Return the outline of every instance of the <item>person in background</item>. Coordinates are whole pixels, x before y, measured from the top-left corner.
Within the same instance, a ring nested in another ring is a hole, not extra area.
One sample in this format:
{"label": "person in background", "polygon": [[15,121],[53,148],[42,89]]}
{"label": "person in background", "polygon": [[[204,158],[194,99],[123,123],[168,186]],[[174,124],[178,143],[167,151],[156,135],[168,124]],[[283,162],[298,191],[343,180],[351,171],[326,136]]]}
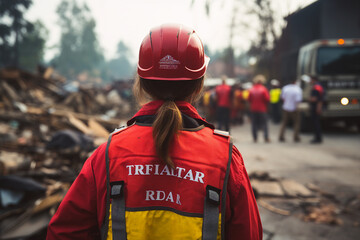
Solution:
{"label": "person in background", "polygon": [[246,121],[251,122],[251,121],[250,104],[248,100],[249,96],[249,92],[250,88],[246,89],[244,88],[242,92],[242,96],[244,101],[244,122]]}
{"label": "person in background", "polygon": [[207,120],[209,120],[210,115],[209,111],[210,107],[210,98],[211,94],[210,87],[204,87],[202,100],[201,104],[202,102],[202,106],[204,109],[204,113]]}
{"label": "person in background", "polygon": [[269,143],[270,139],[268,134],[267,115],[267,107],[269,103],[269,94],[267,90],[264,85],[266,81],[265,77],[262,75],[256,75],[253,79],[254,86],[249,90],[249,95],[248,100],[250,104],[251,120],[253,140],[255,142],[257,142],[257,133],[261,128],[264,132],[264,138],[265,142]]}
{"label": "person in background", "polygon": [[227,77],[223,75],[222,80],[222,84],[217,86],[215,90],[216,96],[217,107],[216,108],[217,113],[218,129],[220,130],[224,130],[229,132],[230,128],[230,118],[232,102],[232,91],[230,86],[226,84],[226,81]]}
{"label": "person in background", "polygon": [[[127,127],[114,131],[110,136],[108,142],[101,145],[86,161],[79,175],[70,188],[48,226],[47,240],[60,239],[107,239],[112,240],[157,239],[225,239],[262,240],[262,227],[257,205],[241,154],[233,144],[228,134],[218,131],[201,117],[192,105],[200,96],[209,59],[205,54],[201,40],[193,29],[180,25],[163,25],[151,30],[141,43],[137,70],[138,75],[133,88],[134,94],[143,107],[127,122]],[[143,102],[151,98],[150,102]]]}
{"label": "person in background", "polygon": [[240,83],[238,83],[233,86],[233,101],[231,115],[232,123],[234,124],[238,124],[242,125],[244,122],[244,110],[245,106],[243,96],[243,91],[242,87]]}
{"label": "person in background", "polygon": [[202,101],[204,110],[205,116],[208,122],[212,122],[215,121],[216,107],[214,89],[210,87],[206,87],[205,89],[204,87],[204,92]]}
{"label": "person in background", "polygon": [[272,121],[276,124],[280,122],[281,118],[281,97],[280,99],[281,92],[280,83],[278,80],[274,79],[273,78],[270,82],[271,87],[269,92],[270,98],[270,110]]}
{"label": "person in background", "polygon": [[279,140],[280,142],[284,142],[285,141],[285,137],[284,136],[286,127],[288,123],[289,118],[291,118],[293,122],[294,132],[294,137],[293,135],[294,142],[299,142],[300,140],[299,134],[300,126],[300,113],[298,109],[298,105],[302,100],[302,92],[301,88],[297,85],[297,80],[294,80],[294,81],[287,85],[283,87],[281,94],[281,99],[283,100],[283,104],[282,108],[283,110],[281,127],[280,128]]}
{"label": "person in background", "polygon": [[313,124],[314,136],[310,143],[314,144],[321,143],[322,143],[322,135],[320,118],[321,118],[323,104],[324,94],[324,90],[323,88],[318,81],[317,77],[313,76],[310,76],[310,83],[312,87],[310,95],[310,112]]}

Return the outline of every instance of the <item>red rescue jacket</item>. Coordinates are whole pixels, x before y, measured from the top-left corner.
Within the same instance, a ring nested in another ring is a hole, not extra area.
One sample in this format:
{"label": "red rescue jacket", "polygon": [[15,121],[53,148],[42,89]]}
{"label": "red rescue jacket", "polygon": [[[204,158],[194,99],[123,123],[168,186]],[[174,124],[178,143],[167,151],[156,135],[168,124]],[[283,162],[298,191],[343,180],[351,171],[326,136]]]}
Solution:
{"label": "red rescue jacket", "polygon": [[270,100],[269,93],[267,89],[261,84],[256,84],[250,89],[249,93],[249,97],[248,100],[250,103],[250,110],[253,112],[267,112],[267,106]]}
{"label": "red rescue jacket", "polygon": [[[229,148],[228,138],[214,133],[210,125],[201,118],[190,104],[183,102],[177,102],[178,107],[184,114],[200,121],[204,121],[204,125],[196,129],[181,131],[179,137],[175,142],[171,152],[176,168],[172,170],[157,159],[153,144],[151,127],[143,124],[134,122],[137,116],[154,115],[163,102],[155,101],[144,106],[128,123],[133,125],[113,134],[108,150],[109,170],[109,178],[111,185],[107,191],[106,176],[106,144],[101,145],[85,163],[81,172],[71,187],[49,225],[47,239],[100,239],[100,231],[109,226],[108,232],[111,236],[111,207],[107,206],[107,202],[114,204],[117,192],[116,184],[123,184],[123,189],[121,193],[124,198],[126,206],[126,230],[128,239],[158,239],[163,236],[167,239],[201,238],[201,229],[204,207],[206,201],[204,197],[208,185],[220,191],[221,198],[217,207],[221,221],[217,231],[220,237],[221,227],[223,231],[223,239],[262,239],[262,227],[256,203],[244,165],[241,155],[235,147]],[[228,162],[229,164],[229,176],[226,184],[225,177]],[[187,233],[191,236],[180,236],[181,232]],[[229,162],[229,151],[231,158]]]}
{"label": "red rescue jacket", "polygon": [[216,87],[216,88],[217,106],[222,107],[230,108],[231,106],[231,87],[225,84],[223,84]]}

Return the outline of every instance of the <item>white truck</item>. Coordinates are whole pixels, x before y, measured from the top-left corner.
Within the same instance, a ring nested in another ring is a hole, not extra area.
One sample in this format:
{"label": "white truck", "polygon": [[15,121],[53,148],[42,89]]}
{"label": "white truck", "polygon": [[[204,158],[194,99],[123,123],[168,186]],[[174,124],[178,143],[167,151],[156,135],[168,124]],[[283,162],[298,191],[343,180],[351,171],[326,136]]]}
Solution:
{"label": "white truck", "polygon": [[[330,121],[342,120],[348,125],[356,124],[360,131],[360,39],[324,39],[313,41],[301,47],[299,51],[297,66],[297,78],[305,80],[304,76],[316,76],[323,87],[325,91],[324,107],[322,116],[323,120]],[[305,103],[309,99],[311,87],[308,81],[301,81],[301,86],[303,90],[303,96]],[[301,108],[304,112],[304,117],[309,116],[309,111],[308,104],[302,104]]]}

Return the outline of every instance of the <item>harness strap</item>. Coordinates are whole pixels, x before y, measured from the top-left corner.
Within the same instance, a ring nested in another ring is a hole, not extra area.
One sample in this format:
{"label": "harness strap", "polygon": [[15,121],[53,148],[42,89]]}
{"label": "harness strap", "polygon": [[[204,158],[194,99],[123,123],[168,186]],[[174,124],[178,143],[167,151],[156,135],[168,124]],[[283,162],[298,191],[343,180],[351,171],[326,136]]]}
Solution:
{"label": "harness strap", "polygon": [[101,238],[102,240],[106,240],[107,238],[108,229],[109,221],[109,217],[110,199],[110,183],[109,162],[109,154],[108,152],[112,137],[112,134],[110,134],[108,139],[106,148],[105,153],[106,172],[106,185],[107,189],[106,198],[106,210],[105,219],[103,224],[101,228]]}
{"label": "harness strap", "polygon": [[101,228],[101,238],[102,240],[106,240],[107,239],[108,231],[109,220],[110,202],[110,194],[111,196],[110,187],[110,180],[109,161],[110,163],[109,154],[109,149],[112,137],[113,134],[123,130],[127,128],[126,127],[122,127],[118,129],[116,129],[109,135],[105,152],[106,175],[106,185],[107,189],[106,196],[106,208],[105,213],[106,211],[105,218],[103,224]]}
{"label": "harness strap", "polygon": [[218,227],[219,219],[219,215],[220,195],[221,189],[219,189],[209,185],[207,185],[206,190],[206,196],[204,206],[203,228],[202,229],[202,239],[205,240],[216,240],[217,238]]}
{"label": "harness strap", "polygon": [[232,156],[233,140],[230,136],[229,141],[229,157],[228,161],[227,166],[225,177],[223,185],[221,209],[221,239],[224,240],[225,240],[225,222],[226,204],[226,198],[227,188],[230,171]]}
{"label": "harness strap", "polygon": [[226,201],[227,185],[230,172],[230,168],[232,156],[232,147],[233,145],[231,137],[229,140],[229,156],[227,164],[226,172],[222,190],[209,185],[207,185],[206,190],[206,196],[204,206],[204,215],[203,220],[202,239],[205,240],[216,240],[217,238],[219,219],[219,212],[220,198],[221,200],[221,239],[225,239],[225,223]]}
{"label": "harness strap", "polygon": [[111,188],[112,207],[111,211],[112,227],[113,240],[126,240],[127,238],[126,228],[125,215],[125,200],[123,192],[124,182],[122,181],[118,181],[120,182],[110,182]]}

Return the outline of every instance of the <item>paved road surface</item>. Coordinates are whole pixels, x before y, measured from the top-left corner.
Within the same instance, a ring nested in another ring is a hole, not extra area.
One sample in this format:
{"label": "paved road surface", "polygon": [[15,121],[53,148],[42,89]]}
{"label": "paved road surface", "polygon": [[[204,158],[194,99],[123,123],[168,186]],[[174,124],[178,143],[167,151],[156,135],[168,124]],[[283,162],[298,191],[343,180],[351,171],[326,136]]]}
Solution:
{"label": "paved road surface", "polygon": [[[336,217],[342,220],[342,225],[317,224],[303,221],[301,217],[303,213],[296,200],[286,201],[279,199],[274,199],[270,202],[280,208],[290,210],[290,217],[277,214],[259,206],[260,213],[265,231],[264,240],[270,239],[275,240],[345,240],[360,239],[360,142],[360,132],[331,130],[324,133],[324,140],[323,144],[313,145],[309,143],[312,137],[312,133],[301,134],[301,143],[292,142],[292,129],[287,129],[286,136],[287,140],[284,144],[278,142],[279,125],[269,124],[271,143],[264,143],[261,131],[257,143],[253,143],[250,131],[250,125],[247,121],[244,125],[232,127],[231,131],[235,144],[243,156],[248,172],[257,171],[268,171],[272,177],[279,178],[292,179],[303,184],[311,183],[316,185],[326,192],[334,194],[334,201],[339,207],[340,214]],[[357,211],[349,213],[343,212],[343,206],[352,201],[356,203]]]}

